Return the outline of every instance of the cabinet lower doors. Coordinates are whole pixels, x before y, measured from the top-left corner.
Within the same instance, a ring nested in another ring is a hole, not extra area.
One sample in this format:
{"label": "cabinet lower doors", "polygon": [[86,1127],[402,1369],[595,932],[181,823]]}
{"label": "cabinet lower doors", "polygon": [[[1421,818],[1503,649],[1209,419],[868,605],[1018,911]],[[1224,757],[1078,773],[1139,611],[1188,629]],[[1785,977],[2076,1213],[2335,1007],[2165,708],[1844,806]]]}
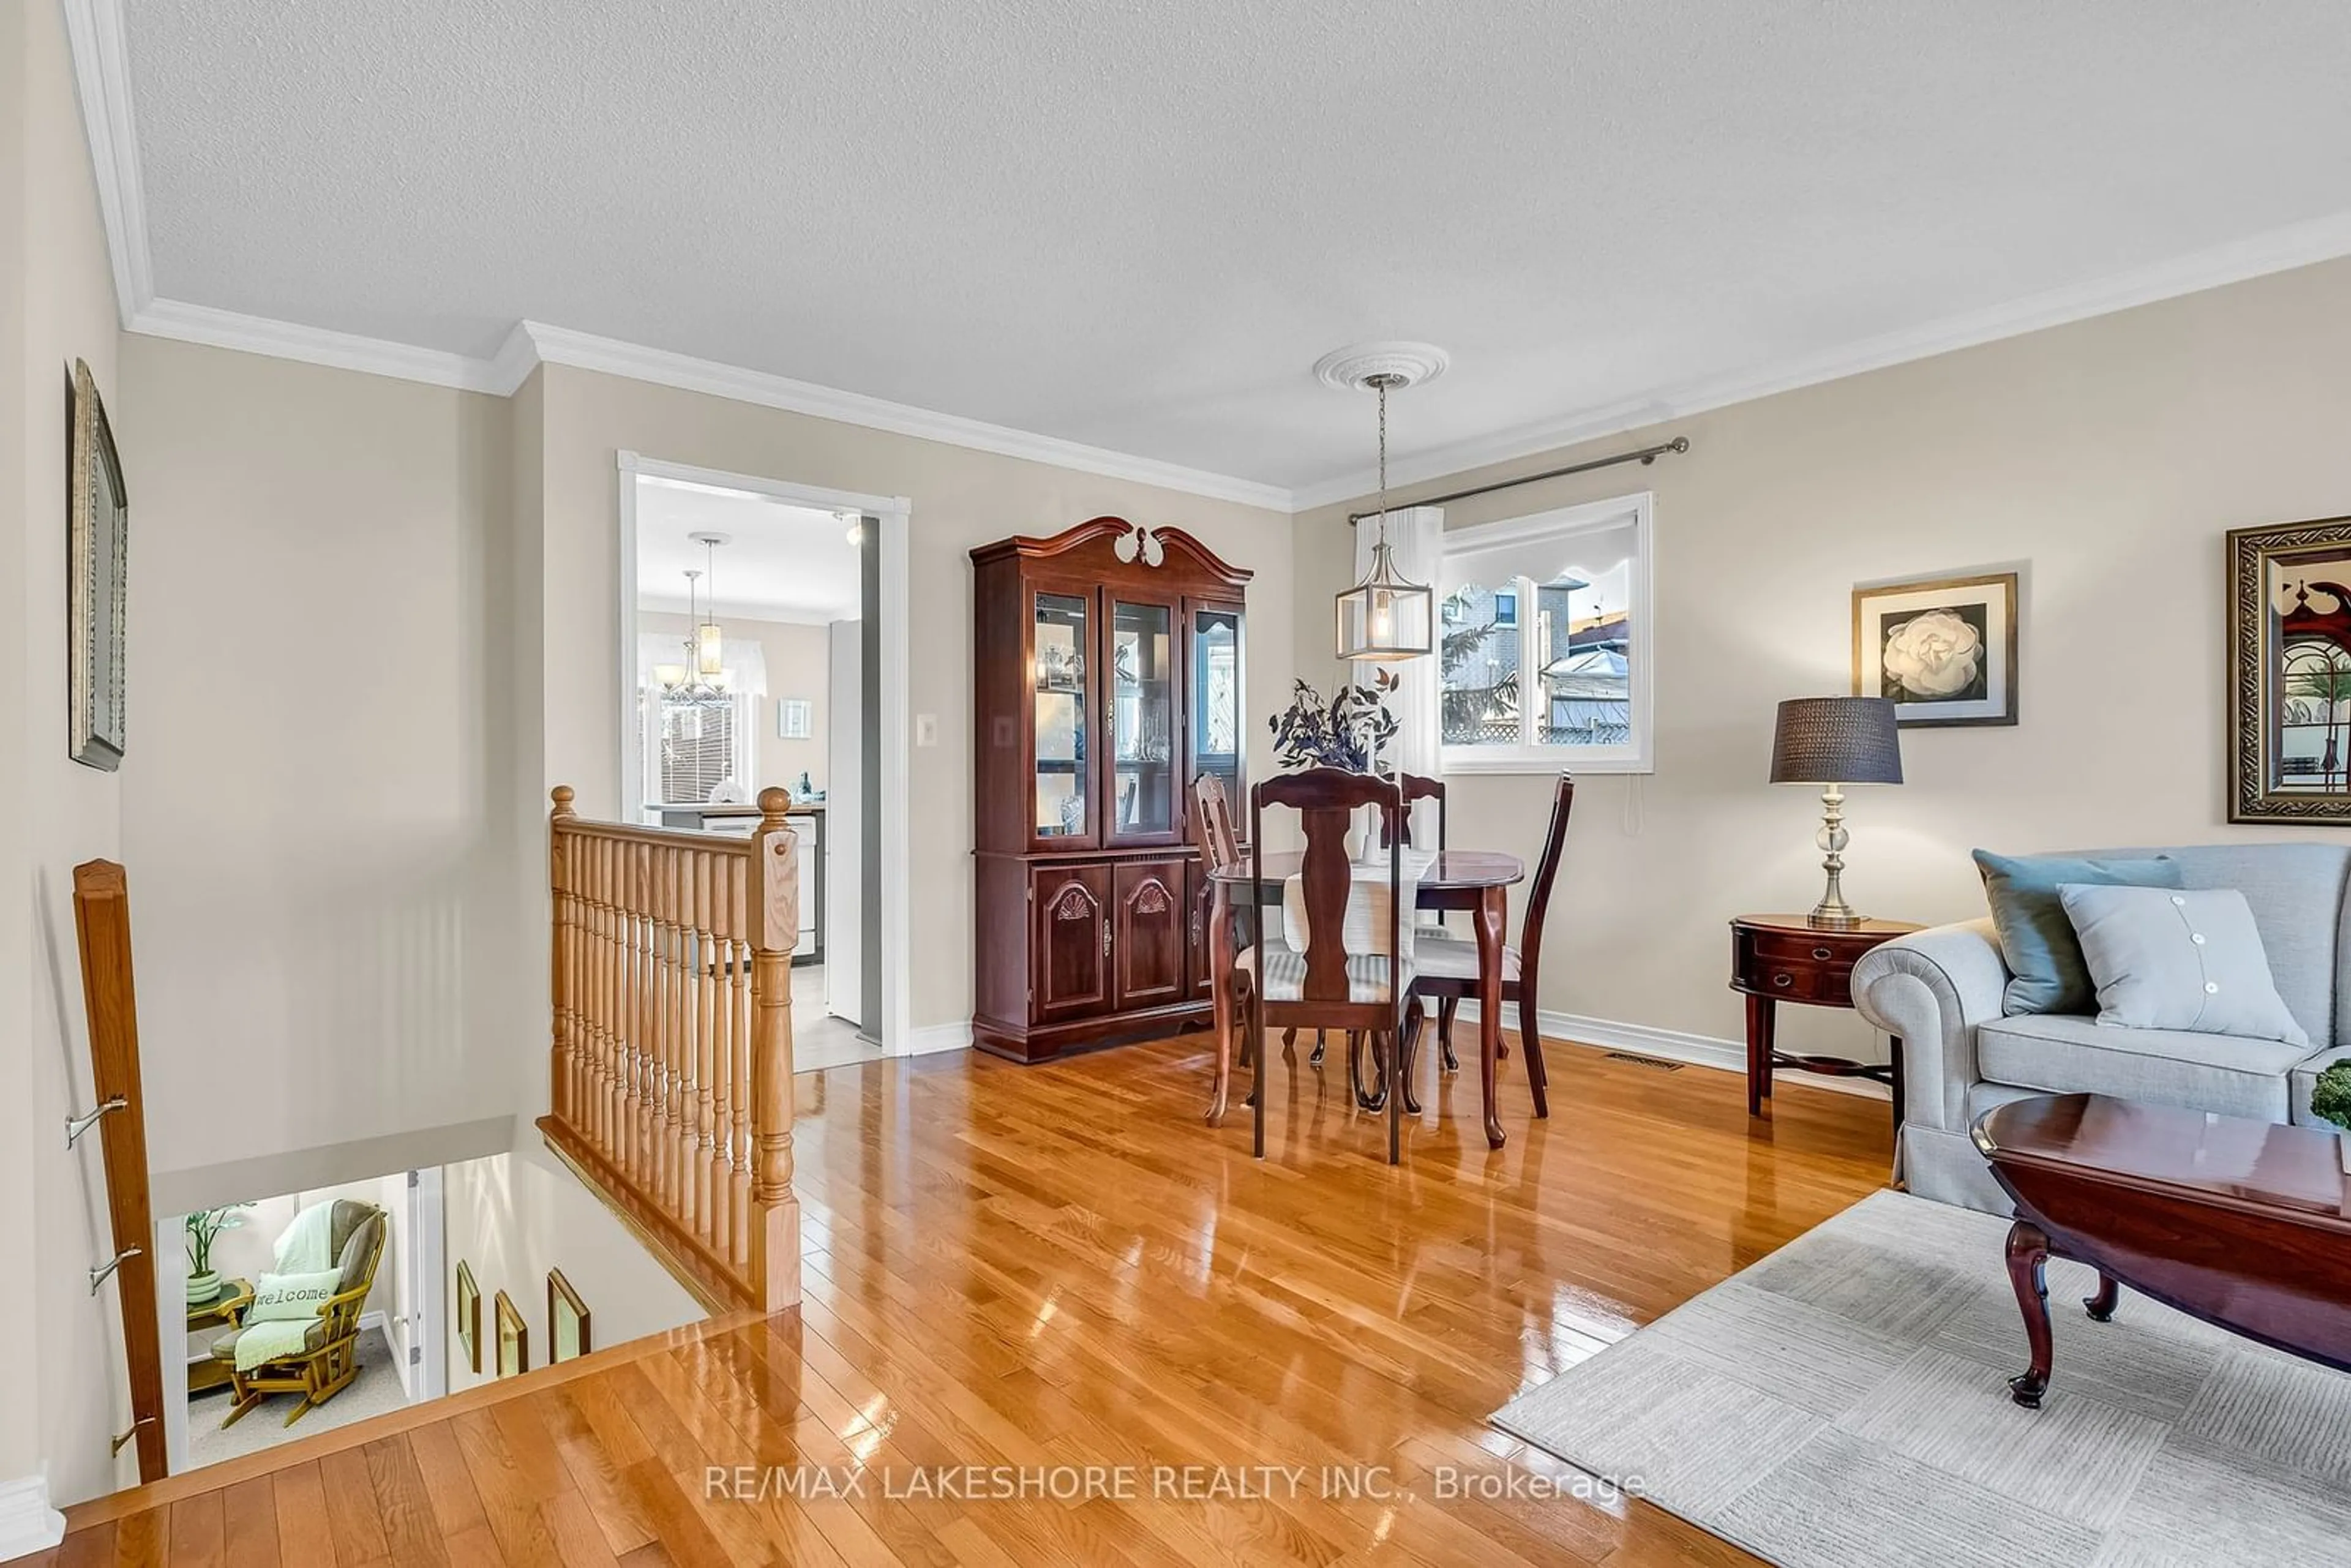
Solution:
{"label": "cabinet lower doors", "polygon": [[1123,862],[1113,867],[1113,1004],[1120,1011],[1165,1005],[1185,1000],[1189,921],[1185,897],[1186,863],[1184,860]]}
{"label": "cabinet lower doors", "polygon": [[1112,995],[1112,868],[1106,864],[1039,868],[1032,875],[1033,964],[1033,1016],[1038,1022],[1071,1019],[1108,1010]]}

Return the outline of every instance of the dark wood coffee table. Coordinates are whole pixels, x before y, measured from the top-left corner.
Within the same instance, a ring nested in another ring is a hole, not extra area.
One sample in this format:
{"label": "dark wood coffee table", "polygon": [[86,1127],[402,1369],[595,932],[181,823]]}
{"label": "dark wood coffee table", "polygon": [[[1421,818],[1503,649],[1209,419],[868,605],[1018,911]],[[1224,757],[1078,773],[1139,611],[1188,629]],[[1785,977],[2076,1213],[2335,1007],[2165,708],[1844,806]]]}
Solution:
{"label": "dark wood coffee table", "polygon": [[2038,1097],[1995,1108],[1977,1122],[1972,1136],[2018,1210],[2006,1244],[2007,1267],[2024,1319],[2032,1364],[2010,1383],[2016,1404],[2037,1409],[2049,1384],[2053,1354],[2043,1266],[2050,1256],[2072,1259],[2099,1270],[2099,1292],[2084,1302],[2093,1320],[2109,1319],[2122,1284],[2193,1317],[2321,1364],[2351,1372],[2351,1181],[2344,1172],[2338,1134],[2137,1103],[2098,1094]]}

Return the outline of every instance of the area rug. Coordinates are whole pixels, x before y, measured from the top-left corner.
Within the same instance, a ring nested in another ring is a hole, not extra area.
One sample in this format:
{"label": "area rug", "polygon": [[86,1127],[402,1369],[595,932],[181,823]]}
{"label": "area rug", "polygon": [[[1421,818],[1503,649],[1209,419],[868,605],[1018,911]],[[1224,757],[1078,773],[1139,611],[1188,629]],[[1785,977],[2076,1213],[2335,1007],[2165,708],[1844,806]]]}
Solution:
{"label": "area rug", "polygon": [[2096,1282],[2091,1270],[2057,1260],[2047,1270],[2056,1351],[2052,1387],[2038,1413],[2015,1406],[2005,1383],[2027,1360],[2022,1321],[2001,1262],[2007,1220],[1886,1191],[1879,1192],[1683,1307],[1515,1400],[1493,1417],[1494,1425],[1783,1568],[2044,1568],[2351,1564],[2351,1377],[2253,1344],[2126,1291],[2113,1322],[2096,1324],[2079,1305]]}

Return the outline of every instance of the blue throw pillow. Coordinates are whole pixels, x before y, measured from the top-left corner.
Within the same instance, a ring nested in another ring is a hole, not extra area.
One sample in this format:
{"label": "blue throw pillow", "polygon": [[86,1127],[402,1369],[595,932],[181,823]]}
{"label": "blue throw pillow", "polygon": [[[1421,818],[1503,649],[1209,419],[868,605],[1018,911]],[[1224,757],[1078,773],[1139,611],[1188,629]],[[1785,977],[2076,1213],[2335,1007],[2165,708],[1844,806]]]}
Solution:
{"label": "blue throw pillow", "polygon": [[2090,1013],[2097,1009],[2095,990],[2077,936],[2060,901],[2060,884],[2119,885],[2179,888],[2179,866],[2167,856],[2138,860],[2097,860],[2050,855],[2010,857],[1976,850],[1973,856],[1981,875],[2004,962],[2011,976],[2003,995],[2004,1014]]}

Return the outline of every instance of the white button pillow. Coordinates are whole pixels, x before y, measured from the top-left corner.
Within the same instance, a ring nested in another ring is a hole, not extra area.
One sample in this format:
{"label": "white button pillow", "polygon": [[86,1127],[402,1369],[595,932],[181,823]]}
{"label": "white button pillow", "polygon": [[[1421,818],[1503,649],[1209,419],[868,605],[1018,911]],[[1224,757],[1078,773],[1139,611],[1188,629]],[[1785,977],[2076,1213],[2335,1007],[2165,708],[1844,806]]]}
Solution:
{"label": "white button pillow", "polygon": [[2279,998],[2256,924],[2241,893],[2232,890],[2180,891],[2153,887],[2064,883],[2058,888],[2061,904],[2079,939],[2099,1004],[2098,1023],[2126,1028],[2180,1030],[2275,1040],[2307,1048],[2309,1037]]}

